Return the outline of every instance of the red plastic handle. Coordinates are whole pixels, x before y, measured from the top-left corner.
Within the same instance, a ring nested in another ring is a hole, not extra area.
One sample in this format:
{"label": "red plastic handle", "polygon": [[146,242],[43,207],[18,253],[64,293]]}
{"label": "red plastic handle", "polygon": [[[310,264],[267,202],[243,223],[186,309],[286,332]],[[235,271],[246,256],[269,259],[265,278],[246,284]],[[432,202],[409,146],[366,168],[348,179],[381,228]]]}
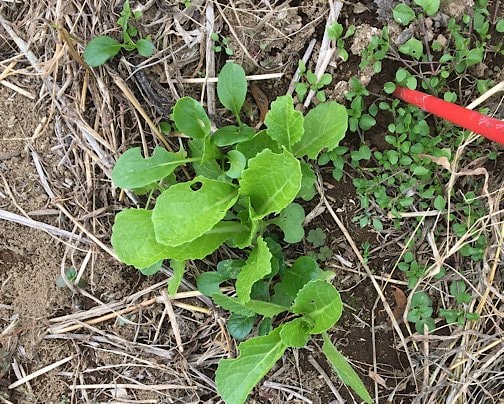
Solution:
{"label": "red plastic handle", "polygon": [[408,103],[412,104],[426,111],[466,129],[470,130],[483,136],[490,140],[504,144],[504,121],[499,120],[468,109],[416,90],[412,90],[402,87],[397,87],[393,95]]}

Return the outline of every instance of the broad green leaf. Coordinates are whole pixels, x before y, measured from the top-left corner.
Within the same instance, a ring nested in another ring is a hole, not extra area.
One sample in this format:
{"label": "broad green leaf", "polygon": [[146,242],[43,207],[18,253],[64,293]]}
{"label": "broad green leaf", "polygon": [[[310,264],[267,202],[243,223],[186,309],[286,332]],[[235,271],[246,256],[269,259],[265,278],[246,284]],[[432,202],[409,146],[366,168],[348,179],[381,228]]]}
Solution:
{"label": "broad green leaf", "polygon": [[301,188],[297,196],[297,197],[301,198],[306,201],[312,200],[316,193],[315,185],[317,180],[317,178],[310,164],[301,161],[301,167],[302,175]]}
{"label": "broad green leaf", "polygon": [[115,251],[122,262],[134,266],[139,269],[144,269],[164,259],[172,258],[181,261],[192,259],[202,259],[213,252],[226,241],[243,228],[241,224],[233,222],[222,222],[200,237],[193,241],[176,247],[170,247],[156,241],[152,219],[152,211],[141,209],[127,209],[116,215],[111,241]]}
{"label": "broad green leaf", "polygon": [[173,297],[177,292],[184,275],[185,267],[185,261],[180,261],[172,259],[170,262],[170,265],[173,271],[173,275],[170,279],[168,283],[168,293],[170,297]]}
{"label": "broad green leaf", "polygon": [[288,311],[290,308],[272,303],[259,300],[251,300],[245,304],[245,307],[262,316],[269,318],[273,317],[281,313]]}
{"label": "broad green leaf", "polygon": [[229,332],[232,337],[238,340],[242,340],[246,338],[252,330],[255,321],[255,317],[248,317],[233,313],[229,318],[226,324]]}
{"label": "broad green leaf", "polygon": [[240,151],[248,160],[254,157],[259,153],[266,149],[270,149],[272,151],[276,153],[280,153],[282,151],[280,147],[277,142],[268,136],[265,130],[264,130],[257,133],[251,140],[241,143],[236,146],[236,150]]}
{"label": "broad green leaf", "polygon": [[255,312],[252,310],[239,303],[237,299],[232,297],[227,296],[220,292],[212,294],[212,299],[216,305],[220,306],[225,310],[229,311],[229,312],[238,314],[242,316],[251,317],[255,316]]}
{"label": "broad green leaf", "polygon": [[152,216],[157,242],[174,247],[193,241],[215,226],[220,221],[224,218],[228,210],[236,201],[238,197],[236,187],[231,184],[213,180],[200,176],[191,181],[177,184],[162,193],[157,200]]}
{"label": "broad green leaf", "polygon": [[238,119],[240,111],[245,101],[247,89],[247,84],[245,76],[245,72],[241,66],[231,62],[227,62],[221,70],[218,77],[217,90],[218,97],[221,103],[235,115]]}
{"label": "broad green leaf", "polygon": [[219,288],[221,283],[229,279],[229,278],[220,273],[212,271],[204,272],[200,274],[197,278],[197,282],[196,282],[198,290],[203,294],[210,297],[215,293],[219,293]]}
{"label": "broad green leaf", "polygon": [[415,19],[415,14],[413,10],[408,5],[400,3],[401,4],[396,5],[393,10],[393,16],[395,21],[403,25],[408,25],[411,21]]}
{"label": "broad green leaf", "polygon": [[301,169],[299,161],[286,150],[281,154],[277,154],[268,149],[266,149],[253,158],[249,160],[248,168],[243,171],[240,183],[240,187],[239,191],[241,195],[249,196],[257,219],[263,218],[271,213],[278,213],[292,202],[296,196],[301,186]]}
{"label": "broad green leaf", "polygon": [[265,124],[267,127],[267,134],[281,145],[285,146],[291,152],[292,145],[300,140],[304,132],[303,123],[304,119],[302,113],[294,109],[293,100],[290,94],[289,95],[281,96],[271,103],[271,108],[267,114],[265,120]]}
{"label": "broad green leaf", "polygon": [[249,316],[257,314],[270,318],[288,310],[288,307],[264,301],[256,300],[251,300],[244,304],[240,303],[237,297],[230,297],[220,292],[212,295],[212,298],[216,304],[229,311],[235,313],[246,316]]}
{"label": "broad green leaf", "polygon": [[440,5],[440,0],[414,0],[415,3],[423,8],[423,9],[428,16],[432,16],[438,12]]}
{"label": "broad green leaf", "polygon": [[320,104],[316,107],[308,112],[304,119],[304,133],[301,139],[292,147],[293,154],[297,157],[306,156],[314,160],[320,152],[325,148],[331,150],[338,146],[339,142],[345,135],[348,124],[348,115],[345,107],[335,102],[331,101],[329,102]]}
{"label": "broad green leaf", "polygon": [[373,403],[373,400],[367,390],[361,379],[343,355],[339,352],[330,339],[327,333],[322,334],[324,341],[322,350],[335,371],[343,382],[349,387],[366,403]]}
{"label": "broad green leaf", "polygon": [[137,147],[127,150],[118,160],[112,171],[112,180],[117,187],[128,189],[133,189],[147,186],[168,176],[179,166],[191,161],[193,159],[187,159],[184,152],[171,153],[159,146],[154,149],[153,155],[149,158],[143,158],[141,154],[141,148]]}
{"label": "broad green leaf", "polygon": [[311,337],[310,332],[311,326],[308,321],[301,317],[302,318],[297,318],[287,323],[283,324],[282,328],[280,332],[280,336],[283,343],[289,347],[297,348],[301,348],[305,346]]}
{"label": "broad green leaf", "polygon": [[211,137],[212,143],[219,147],[223,147],[247,141],[253,138],[255,134],[255,129],[246,125],[242,125],[238,126],[231,125],[229,126],[225,126],[219,129],[213,133]]}
{"label": "broad green leaf", "polygon": [[240,303],[244,304],[250,301],[250,294],[253,284],[263,278],[271,272],[271,259],[272,255],[269,250],[267,245],[262,237],[258,237],[256,246],[255,247],[250,254],[245,264],[239,273],[236,283],[236,289]]}
{"label": "broad green leaf", "polygon": [[174,247],[165,246],[168,253],[166,257],[182,261],[192,259],[202,259],[217,250],[222,244],[228,240],[237,232],[243,231],[243,227],[240,223],[229,221],[225,221],[218,223],[210,230],[194,240],[190,242]]}
{"label": "broad green leaf", "polygon": [[203,138],[210,134],[211,128],[211,123],[205,111],[199,102],[189,97],[183,97],[177,101],[173,109],[173,118],[178,130],[192,138]]}
{"label": "broad green leaf", "polygon": [[419,59],[423,56],[423,43],[419,40],[415,38],[410,38],[410,39],[400,46],[399,47],[399,51],[402,53],[409,55],[418,60]]}
{"label": "broad green leaf", "polygon": [[286,270],[282,277],[281,282],[277,283],[274,288],[275,292],[272,299],[272,302],[283,305],[290,306],[296,297],[299,291],[309,282],[313,280],[320,279],[323,273],[314,258],[307,256],[302,256],[295,261],[291,267]]}
{"label": "broad green leaf", "polygon": [[140,55],[146,57],[148,57],[152,56],[155,50],[154,44],[149,40],[144,38],[140,38],[136,43],[137,50]]}
{"label": "broad green leaf", "polygon": [[97,36],[90,41],[87,45],[84,51],[84,60],[89,66],[94,67],[100,66],[119,53],[122,47],[122,45],[116,40],[108,36]]}
{"label": "broad green leaf", "polygon": [[434,200],[434,204],[433,202],[435,209],[436,209],[441,211],[445,209],[446,205],[446,201],[444,197],[442,195],[438,195]]}
{"label": "broad green leaf", "polygon": [[314,326],[310,333],[317,334],[327,330],[335,324],[341,316],[343,306],[339,292],[330,283],[320,280],[314,280],[306,284],[298,293],[291,308],[294,313],[303,314],[308,318],[313,321]]}
{"label": "broad green leaf", "polygon": [[304,231],[303,224],[305,217],[305,213],[303,207],[296,203],[292,203],[281,211],[277,218],[276,218],[270,222],[281,228],[284,233],[284,241],[288,243],[299,243],[304,237]]}
{"label": "broad green leaf", "polygon": [[148,211],[143,209],[125,209],[116,215],[112,231],[111,243],[120,260],[125,263],[140,269],[146,268],[168,257],[166,246],[159,244],[156,240],[153,225],[151,219],[152,211]]}
{"label": "broad green leaf", "polygon": [[219,362],[215,375],[215,380],[218,392],[223,400],[228,404],[241,404],[245,402],[249,394],[252,390],[273,366],[283,355],[287,347],[282,341],[280,337],[281,326],[265,336],[252,338],[244,342],[239,345],[240,355],[234,359],[224,359]]}
{"label": "broad green leaf", "polygon": [[247,164],[247,160],[243,154],[236,150],[230,150],[227,154],[228,162],[230,166],[228,170],[226,171],[226,175],[230,178],[235,179],[240,177]]}
{"label": "broad green leaf", "polygon": [[217,265],[217,272],[221,274],[227,278],[225,279],[237,279],[239,273],[247,261],[239,259],[227,259],[220,261]]}

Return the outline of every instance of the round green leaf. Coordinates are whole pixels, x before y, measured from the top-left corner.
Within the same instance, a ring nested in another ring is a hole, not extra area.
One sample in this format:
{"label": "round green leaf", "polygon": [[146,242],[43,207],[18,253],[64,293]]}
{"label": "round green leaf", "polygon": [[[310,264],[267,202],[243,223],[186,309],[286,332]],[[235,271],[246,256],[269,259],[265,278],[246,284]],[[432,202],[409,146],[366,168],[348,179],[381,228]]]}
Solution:
{"label": "round green leaf", "polygon": [[155,48],[153,44],[150,40],[144,38],[140,38],[136,43],[137,50],[140,55],[146,57],[151,57],[155,50]]}
{"label": "round green leaf", "polygon": [[399,4],[393,8],[393,16],[395,21],[403,25],[408,25],[411,21],[415,19],[415,14],[413,10],[408,5],[404,4]]}
{"label": "round green leaf", "polygon": [[87,45],[84,52],[84,60],[89,66],[94,67],[100,66],[110,59],[114,57],[121,50],[122,46],[117,40],[108,36],[99,36],[92,39]]}

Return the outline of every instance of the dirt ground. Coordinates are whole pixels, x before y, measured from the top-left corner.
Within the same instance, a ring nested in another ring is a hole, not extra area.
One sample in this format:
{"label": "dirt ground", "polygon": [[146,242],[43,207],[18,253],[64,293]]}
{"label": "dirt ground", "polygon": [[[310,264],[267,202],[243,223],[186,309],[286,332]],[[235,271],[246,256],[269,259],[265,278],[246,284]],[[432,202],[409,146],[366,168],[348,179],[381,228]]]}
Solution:
{"label": "dirt ground", "polygon": [[[96,240],[108,248],[114,213],[126,204],[108,180],[106,158],[79,149],[85,140],[83,126],[75,124],[77,136],[70,133],[65,109],[59,109],[43,81],[22,56],[16,68],[25,70],[12,78],[24,94],[0,84],[0,211],[19,215],[17,224],[13,218],[0,217],[0,402],[10,403],[53,403],[108,402],[179,403],[219,402],[212,376],[217,362],[236,347],[225,331],[225,313],[214,307],[208,299],[192,297],[181,300],[186,306],[167,303],[159,299],[115,318],[61,332],[67,321],[62,317],[113,304],[116,311],[158,297],[166,284],[167,271],[148,278],[117,262]],[[325,265],[336,272],[335,283],[346,303],[345,314],[331,334],[334,342],[359,372],[370,392],[374,390],[377,379],[381,397],[393,396],[393,402],[412,402],[414,388],[401,383],[410,369],[406,357],[369,280],[360,271],[356,258],[329,214],[324,211],[309,227],[326,229],[334,255]],[[51,30],[40,21],[26,21],[22,13],[32,13],[50,21],[71,22],[78,12],[79,4],[60,5],[49,2],[51,7],[65,9],[45,16],[36,4],[0,6],[0,12],[26,41],[33,37],[32,51],[40,57],[72,107],[80,113],[79,118],[106,139],[100,145],[113,157],[151,133],[112,81],[90,84],[88,97],[83,104],[77,97],[84,83],[93,80],[67,51],[57,67],[49,66],[54,52],[65,46],[56,33],[42,35],[39,30]],[[231,42],[237,60],[242,60],[247,73],[283,72],[284,78],[259,83],[270,100],[286,92],[298,62],[311,39],[316,39],[315,56],[324,30],[326,8],[321,0],[289,1],[289,6],[264,23],[264,29],[257,30],[259,12],[224,12],[232,26],[242,28],[244,43]],[[335,385],[346,402],[355,402],[320,353],[321,340],[316,340],[305,349],[289,351],[255,390],[251,402],[303,402],[299,395],[316,404],[336,402],[325,376]],[[358,199],[349,177],[338,183],[323,169],[326,195],[360,247],[365,241],[378,249],[369,265],[377,273],[386,273],[401,248],[384,240],[374,231],[361,228],[352,220],[358,209]],[[345,24],[381,26],[374,1],[345,3],[340,20]],[[329,67],[335,86],[328,98],[341,99],[341,88],[354,74],[366,82],[366,72],[359,72],[357,55],[351,55],[348,63]],[[162,20],[178,16],[179,2],[156,2],[145,12],[145,20],[161,21],[148,27],[154,36],[162,29]],[[178,73],[185,77],[195,76],[201,69],[202,57],[195,46],[182,51]],[[55,285],[58,277],[68,268],[75,268],[86,282],[81,291]],[[0,60],[12,59],[19,51],[7,32],[0,27]],[[144,99],[129,77],[118,67],[118,71],[156,121],[161,119]],[[208,263],[197,263],[189,272],[183,291],[194,290],[195,277]],[[406,291],[404,279],[384,292],[393,309],[398,303],[395,287]],[[202,91],[198,85],[176,85],[180,95],[197,95]],[[168,91],[168,80],[158,65],[146,71],[150,78],[161,74],[160,84]],[[42,368],[45,372],[13,389],[8,386]],[[184,349],[179,348],[169,311],[174,313]],[[369,86],[380,86],[392,72],[387,70]],[[57,235],[40,227],[40,223],[71,233]],[[348,147],[359,143],[360,139],[351,136],[344,141]],[[370,138],[378,148],[381,134],[378,129]],[[258,118],[258,110],[250,96],[253,120]],[[377,359],[379,374],[372,372],[373,355]],[[224,55],[217,55],[217,65],[224,63]],[[197,12],[189,18],[203,18]],[[54,370],[45,368],[58,363]],[[49,38],[47,45],[40,38]],[[76,317],[77,322],[89,319]],[[454,7],[460,2],[449,2]]]}

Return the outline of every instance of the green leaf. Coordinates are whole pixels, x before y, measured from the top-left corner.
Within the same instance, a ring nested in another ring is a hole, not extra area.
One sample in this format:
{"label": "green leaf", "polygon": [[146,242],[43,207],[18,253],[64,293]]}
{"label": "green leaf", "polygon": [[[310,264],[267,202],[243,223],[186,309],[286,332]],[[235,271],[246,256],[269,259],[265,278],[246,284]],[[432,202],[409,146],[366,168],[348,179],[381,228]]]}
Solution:
{"label": "green leaf", "polygon": [[239,178],[246,166],[247,160],[243,154],[236,150],[230,150],[227,154],[228,161],[229,165],[229,169],[225,172],[228,177],[234,179]]}
{"label": "green leaf", "polygon": [[310,281],[322,278],[323,272],[318,265],[314,258],[307,256],[302,256],[295,261],[291,267],[286,270],[282,277],[281,281],[274,286],[275,293],[271,299],[274,303],[286,306],[290,306],[296,297],[299,291]]}
{"label": "green leaf", "polygon": [[118,160],[112,171],[112,180],[117,187],[128,189],[140,188],[161,180],[169,175],[179,166],[191,161],[191,159],[187,159],[184,152],[171,153],[159,146],[154,149],[153,155],[149,158],[143,158],[141,154],[141,148],[137,147],[127,150]]}
{"label": "green leaf", "polygon": [[446,201],[444,197],[442,195],[438,195],[434,200],[434,205],[435,209],[440,210],[440,211],[444,210],[446,205]]}
{"label": "green leaf", "polygon": [[313,170],[311,165],[302,161],[301,162],[301,168],[302,174],[301,187],[298,193],[297,197],[301,198],[305,201],[309,201],[313,199],[317,191],[315,186],[317,178]]}
{"label": "green leaf", "polygon": [[94,67],[100,66],[119,53],[123,45],[116,40],[108,36],[97,36],[90,41],[87,45],[84,51],[84,60],[89,66]]}
{"label": "green leaf", "polygon": [[270,222],[271,223],[276,225],[281,228],[284,234],[284,241],[288,243],[299,243],[304,237],[304,231],[303,224],[305,217],[305,213],[303,207],[296,203],[292,203],[280,212],[279,216]]}
{"label": "green leaf", "polygon": [[229,278],[218,272],[210,271],[208,272],[204,272],[200,274],[197,278],[196,283],[199,291],[206,296],[211,296],[215,293],[219,293],[220,284],[225,281],[229,279]]}
{"label": "green leaf", "polygon": [[246,338],[252,330],[255,321],[255,317],[248,317],[233,313],[229,318],[227,322],[227,327],[229,332],[232,337],[238,340],[242,340]]}
{"label": "green leaf", "polygon": [[304,119],[304,132],[302,137],[292,148],[293,153],[296,157],[307,156],[314,160],[322,150],[326,147],[329,151],[337,147],[340,141],[344,136],[346,132],[348,124],[348,118],[347,111],[345,107],[333,101],[319,105],[308,112]]}
{"label": "green leaf", "polygon": [[243,225],[245,229],[240,233],[236,234],[233,240],[233,245],[238,248],[242,249],[247,247],[251,245],[254,238],[259,228],[260,219],[256,219],[256,215],[253,209],[250,205],[250,198],[246,198],[248,205],[248,209],[245,209],[238,214],[238,217]]}
{"label": "green leaf", "polygon": [[311,325],[307,320],[301,317],[293,320],[284,324],[280,332],[280,336],[283,343],[289,347],[298,348],[303,348],[307,344],[311,337],[310,333]]}
{"label": "green leaf", "polygon": [[267,127],[267,134],[281,145],[285,146],[291,152],[292,145],[300,140],[304,131],[303,125],[304,119],[302,113],[295,110],[291,95],[284,95],[286,96],[281,96],[271,103],[271,108],[268,112],[265,119],[265,124]]}
{"label": "green leaf", "polygon": [[185,269],[185,261],[180,261],[172,259],[170,262],[170,265],[173,271],[173,275],[170,279],[168,283],[168,293],[170,297],[173,297],[177,292],[184,275]]}
{"label": "green leaf", "polygon": [[496,31],[500,33],[504,33],[504,18],[500,18],[497,22],[496,27]]}
{"label": "green leaf", "polygon": [[253,158],[249,160],[248,168],[243,171],[240,183],[239,194],[245,196],[249,196],[253,208],[256,215],[255,219],[259,219],[264,217],[271,213],[278,213],[291,203],[295,198],[301,186],[301,181],[302,175],[299,161],[286,150],[281,154],[277,154],[268,149],[266,149]]}
{"label": "green leaf", "polygon": [[245,264],[238,275],[236,283],[236,289],[240,303],[244,304],[250,301],[250,294],[253,284],[263,278],[271,272],[271,261],[272,255],[262,237],[257,237],[257,244],[250,254]]}
{"label": "green leaf", "polygon": [[268,149],[276,153],[280,153],[282,150],[276,141],[268,136],[265,130],[264,130],[257,133],[251,140],[240,143],[236,146],[236,150],[240,151],[248,160],[254,157],[263,150]]}
{"label": "green leaf", "polygon": [[155,237],[153,225],[151,219],[152,211],[148,211],[143,209],[125,209],[116,215],[112,231],[111,243],[120,260],[125,263],[140,269],[146,268],[166,258],[167,254],[166,246],[158,243]]}
{"label": "green leaf", "polygon": [[408,5],[404,4],[399,4],[393,8],[393,17],[395,21],[403,25],[409,25],[410,22],[415,19],[415,14],[413,10]]}
{"label": "green leaf", "polygon": [[152,220],[158,242],[174,247],[193,241],[215,226],[218,222],[222,220],[230,207],[234,205],[239,196],[235,186],[231,184],[199,176],[189,182],[179,183],[170,187],[160,195],[153,210]]}
{"label": "green leaf", "polygon": [[343,306],[339,292],[329,283],[322,280],[314,280],[306,284],[298,293],[291,308],[291,311],[298,314],[303,314],[314,322],[314,326],[310,333],[317,334],[327,330],[335,324],[341,316]]}
{"label": "green leaf", "polygon": [[173,119],[179,131],[192,138],[203,138],[210,134],[211,128],[211,123],[205,111],[199,102],[189,97],[183,97],[178,100],[173,109]]}
{"label": "green leaf", "polygon": [[111,241],[115,251],[121,261],[140,269],[147,268],[161,260],[170,258],[182,261],[190,259],[202,259],[213,252],[234,234],[242,229],[242,225],[234,222],[225,222],[219,223],[209,231],[193,241],[176,247],[169,247],[156,241],[151,215],[152,211],[141,209],[126,209],[116,215]]}
{"label": "green leaf", "polygon": [[255,132],[254,128],[252,128],[246,125],[235,126],[233,125],[229,125],[221,128],[214,132],[214,133],[211,137],[212,141],[216,146],[223,147],[250,140],[254,137]]}
{"label": "green leaf", "polygon": [[251,300],[245,304],[240,303],[238,299],[234,297],[230,297],[220,292],[212,295],[214,303],[231,312],[246,316],[251,316],[258,314],[270,318],[288,310],[288,307],[268,302],[256,300]]}
{"label": "green leaf", "polygon": [[154,45],[149,39],[141,38],[136,43],[137,50],[140,55],[145,57],[149,57],[153,55],[155,49]]}
{"label": "green leaf", "polygon": [[391,94],[395,91],[396,87],[396,85],[392,82],[386,82],[384,86],[384,90],[387,94]]}
{"label": "green leaf", "polygon": [[318,227],[310,230],[307,237],[307,241],[311,243],[315,248],[320,247],[325,245],[326,243],[326,235],[324,231],[320,228]]}
{"label": "green leaf", "polygon": [[240,355],[234,359],[225,359],[220,361],[215,376],[215,380],[218,392],[223,400],[229,404],[241,404],[245,402],[249,394],[252,390],[273,366],[283,355],[287,347],[282,341],[280,335],[281,326],[265,336],[252,338],[244,342],[239,345]]}
{"label": "green leaf", "polygon": [[428,16],[432,16],[438,12],[440,5],[440,0],[414,0],[415,4],[416,4],[422,7],[425,12]]}
{"label": "green leaf", "polygon": [[366,403],[373,403],[373,400],[367,390],[361,379],[346,359],[337,349],[333,344],[326,332],[322,334],[324,342],[322,350],[335,371],[343,382],[349,387]]}
{"label": "green leaf", "polygon": [[245,101],[247,89],[247,84],[245,76],[245,72],[241,66],[231,62],[227,62],[221,70],[218,77],[217,90],[218,97],[221,103],[237,117],[239,121],[239,113]]}
{"label": "green leaf", "polygon": [[419,40],[415,38],[410,38],[410,39],[400,46],[399,47],[399,51],[405,54],[409,55],[418,60],[419,59],[423,56],[423,43]]}

